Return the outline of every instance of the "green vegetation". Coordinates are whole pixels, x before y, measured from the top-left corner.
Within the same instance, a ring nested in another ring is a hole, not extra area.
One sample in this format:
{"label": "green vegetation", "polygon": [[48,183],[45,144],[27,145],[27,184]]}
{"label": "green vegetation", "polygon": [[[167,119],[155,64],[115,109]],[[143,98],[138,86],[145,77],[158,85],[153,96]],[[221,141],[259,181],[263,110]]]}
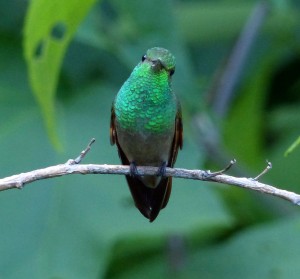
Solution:
{"label": "green vegetation", "polygon": [[[0,1],[0,178],[11,175],[65,162],[70,158],[75,158],[94,136],[97,141],[83,163],[119,164],[116,148],[109,145],[109,124],[111,103],[122,84],[148,48],[158,46],[170,49],[176,58],[177,64],[174,80],[174,88],[182,103],[184,120],[184,148],[179,154],[176,166],[184,168],[218,169],[223,167],[234,157],[239,162],[229,172],[234,175],[255,176],[264,168],[266,158],[273,163],[273,169],[260,180],[278,187],[300,193],[300,148],[295,145],[299,136],[300,110],[300,7],[298,1],[269,0],[269,11],[242,68],[226,113],[220,116],[213,108],[217,101],[214,94],[218,79],[237,39],[258,1],[221,0],[217,1],[116,1],[57,1],[52,0]],[[0,278],[263,278],[299,278],[299,250],[300,208],[279,199],[227,186],[175,178],[170,202],[154,223],[147,222],[133,205],[124,177],[111,175],[73,175],[38,182],[27,186],[21,191],[11,190],[0,193]],[[203,123],[212,123],[214,128],[206,127],[200,138],[208,137],[212,151],[200,140],[194,117],[200,115]],[[292,150],[288,157],[283,156],[290,146]]]}

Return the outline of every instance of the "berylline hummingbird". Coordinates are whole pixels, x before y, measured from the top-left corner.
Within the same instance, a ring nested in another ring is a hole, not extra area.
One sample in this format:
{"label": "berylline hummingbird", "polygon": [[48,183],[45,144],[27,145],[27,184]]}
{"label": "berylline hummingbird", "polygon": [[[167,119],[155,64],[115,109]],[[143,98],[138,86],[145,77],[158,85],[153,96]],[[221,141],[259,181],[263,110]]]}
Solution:
{"label": "berylline hummingbird", "polygon": [[[166,167],[173,167],[177,157],[178,149],[182,149],[183,139],[183,133],[181,109],[180,104],[175,95],[171,87],[171,80],[175,70],[175,58],[168,50],[159,47],[155,47],[148,50],[119,91],[113,103],[111,112],[110,135],[111,145],[116,144],[118,149],[119,156],[123,165],[130,165],[130,175],[126,176],[127,181],[134,201],[136,206],[142,214],[152,222],[157,217],[159,213],[167,204],[170,196],[172,185],[172,177],[164,177]],[[156,176],[139,176],[137,172],[137,166],[151,166],[158,167],[159,170]]]}

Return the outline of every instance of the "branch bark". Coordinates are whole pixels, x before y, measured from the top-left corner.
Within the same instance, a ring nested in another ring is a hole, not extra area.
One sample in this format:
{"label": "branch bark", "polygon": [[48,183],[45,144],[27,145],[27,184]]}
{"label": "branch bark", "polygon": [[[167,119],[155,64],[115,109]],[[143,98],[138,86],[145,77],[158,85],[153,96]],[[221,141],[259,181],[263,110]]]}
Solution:
{"label": "branch bark", "polygon": [[[103,174],[130,175],[130,166],[116,165],[77,164],[76,160],[70,160],[66,163],[49,167],[15,175],[1,179],[0,180],[0,191],[17,188],[21,189],[27,184],[40,180],[45,179],[74,174]],[[191,170],[179,168],[166,168],[165,176],[170,176],[178,178],[190,179],[214,182],[235,186],[275,196],[289,201],[296,205],[300,205],[300,195],[296,194],[296,193],[280,189],[273,186],[261,183],[254,179],[241,177],[235,177],[223,174],[210,177],[208,171],[198,170]],[[137,168],[139,175],[156,175],[159,169],[155,167],[143,167],[141,166]]]}

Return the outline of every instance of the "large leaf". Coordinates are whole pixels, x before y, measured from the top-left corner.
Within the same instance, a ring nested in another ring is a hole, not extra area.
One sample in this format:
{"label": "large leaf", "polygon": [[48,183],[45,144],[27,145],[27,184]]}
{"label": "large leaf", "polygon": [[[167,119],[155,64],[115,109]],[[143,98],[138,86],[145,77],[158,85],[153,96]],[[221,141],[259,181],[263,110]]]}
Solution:
{"label": "large leaf", "polygon": [[55,117],[55,94],[60,70],[64,55],[67,48],[76,31],[78,26],[94,2],[96,0],[88,0],[84,1],[78,0],[70,1],[48,0],[33,0],[30,4],[28,10],[25,23],[24,49],[29,71],[29,76],[32,88],[43,114],[44,119],[50,139],[56,148],[61,148],[61,144],[57,137]]}

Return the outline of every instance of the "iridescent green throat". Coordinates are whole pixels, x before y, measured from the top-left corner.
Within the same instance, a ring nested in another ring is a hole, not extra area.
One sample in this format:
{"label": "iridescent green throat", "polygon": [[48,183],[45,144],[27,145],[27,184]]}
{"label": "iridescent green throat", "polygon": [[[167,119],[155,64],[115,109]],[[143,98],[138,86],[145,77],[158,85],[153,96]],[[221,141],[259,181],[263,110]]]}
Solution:
{"label": "iridescent green throat", "polygon": [[121,88],[115,100],[115,110],[117,125],[123,129],[134,132],[141,132],[162,133],[167,131],[173,127],[177,108],[176,98],[171,89],[169,78],[167,71],[163,70],[156,73],[152,71],[150,64],[146,63],[141,63],[136,66],[131,75]]}

